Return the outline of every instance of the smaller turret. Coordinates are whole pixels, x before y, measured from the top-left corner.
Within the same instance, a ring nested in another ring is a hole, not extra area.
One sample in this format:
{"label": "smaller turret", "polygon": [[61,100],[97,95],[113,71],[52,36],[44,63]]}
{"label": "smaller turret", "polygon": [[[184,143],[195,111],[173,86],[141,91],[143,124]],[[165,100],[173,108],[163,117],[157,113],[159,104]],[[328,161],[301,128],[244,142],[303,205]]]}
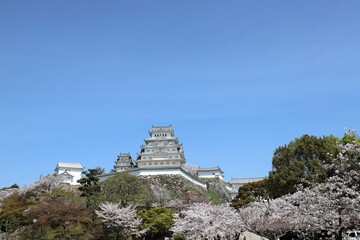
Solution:
{"label": "smaller turret", "polygon": [[121,153],[117,156],[117,160],[115,161],[115,165],[114,167],[116,172],[126,171],[127,170],[134,167],[134,164],[131,157],[130,153]]}

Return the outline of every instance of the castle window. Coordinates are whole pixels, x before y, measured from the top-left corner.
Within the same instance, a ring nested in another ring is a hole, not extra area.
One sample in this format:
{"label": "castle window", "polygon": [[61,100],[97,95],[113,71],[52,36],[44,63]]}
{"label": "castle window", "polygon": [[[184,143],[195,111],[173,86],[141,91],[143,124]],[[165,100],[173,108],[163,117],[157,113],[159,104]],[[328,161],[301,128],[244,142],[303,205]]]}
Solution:
{"label": "castle window", "polygon": [[166,162],[166,165],[169,165],[169,162]]}

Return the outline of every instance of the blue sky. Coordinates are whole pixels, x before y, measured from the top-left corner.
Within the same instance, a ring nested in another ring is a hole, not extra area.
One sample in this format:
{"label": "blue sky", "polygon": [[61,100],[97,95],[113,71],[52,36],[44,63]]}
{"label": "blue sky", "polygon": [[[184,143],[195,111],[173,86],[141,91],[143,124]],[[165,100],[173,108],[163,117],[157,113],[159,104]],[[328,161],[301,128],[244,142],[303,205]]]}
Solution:
{"label": "blue sky", "polygon": [[58,161],[80,162],[87,168],[100,166],[110,171],[119,152],[130,152],[134,158],[151,126],[172,124],[176,134],[184,145],[185,154],[188,162],[205,167],[218,165],[224,170],[226,178],[266,176],[271,168],[272,153],[275,149],[304,134],[343,136],[344,127],[359,130],[360,116],[359,108],[360,72],[360,2],[356,0],[344,1],[208,1],[28,1],[6,0],[0,3],[0,188],[16,183],[22,186],[34,182],[41,175],[52,173]]}

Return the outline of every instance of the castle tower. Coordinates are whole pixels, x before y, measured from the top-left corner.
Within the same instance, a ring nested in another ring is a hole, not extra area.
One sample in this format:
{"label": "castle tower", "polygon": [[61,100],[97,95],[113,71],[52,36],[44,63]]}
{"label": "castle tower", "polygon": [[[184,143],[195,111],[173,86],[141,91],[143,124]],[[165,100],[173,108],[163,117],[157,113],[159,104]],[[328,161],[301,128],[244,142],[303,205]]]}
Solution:
{"label": "castle tower", "polygon": [[149,133],[150,137],[145,139],[144,140],[146,144],[141,146],[141,150],[138,156],[136,161],[139,168],[155,168],[162,167],[179,166],[186,162],[183,150],[182,144],[179,144],[178,140],[175,136],[171,125],[169,126],[153,126]]}
{"label": "castle tower", "polygon": [[114,167],[116,172],[126,171],[126,170],[131,168],[135,165],[134,164],[131,157],[130,153],[121,153],[117,156],[117,160],[115,161],[115,165]]}

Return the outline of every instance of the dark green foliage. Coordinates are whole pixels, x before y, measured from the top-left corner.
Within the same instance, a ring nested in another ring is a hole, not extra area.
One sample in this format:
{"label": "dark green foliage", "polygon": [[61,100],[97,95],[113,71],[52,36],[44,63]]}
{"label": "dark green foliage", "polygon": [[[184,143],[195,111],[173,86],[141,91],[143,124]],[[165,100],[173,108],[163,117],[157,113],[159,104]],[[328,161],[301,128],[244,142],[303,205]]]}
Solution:
{"label": "dark green foliage", "polygon": [[129,174],[124,172],[120,173],[118,172],[111,177],[106,180],[103,184],[102,196],[104,201],[115,202],[119,203],[123,206],[127,206],[130,204],[134,205],[143,206],[148,204],[150,200],[150,193],[146,186],[147,185],[142,184],[138,177]]}
{"label": "dark green foliage", "polygon": [[339,139],[333,136],[325,136],[319,138],[315,136],[304,135],[301,137],[296,139],[288,144],[277,148],[274,153],[272,161],[272,170],[269,174],[268,187],[269,185],[269,194],[271,198],[276,198],[289,193],[294,193],[298,185],[302,184],[306,186],[311,183],[323,182],[328,177],[328,173],[321,167],[322,164],[329,163],[332,156],[336,156],[339,151],[338,143]]}
{"label": "dark green foliage", "polygon": [[174,236],[174,240],[185,240],[185,237],[183,235],[179,234],[178,234]]}
{"label": "dark green foliage", "polygon": [[268,189],[267,191],[268,186],[267,183],[268,181],[269,180],[265,179],[260,181],[255,182],[251,182],[243,185],[243,186],[238,189],[238,193],[236,197],[232,200],[231,206],[238,209],[239,208],[245,207],[252,202],[262,199],[267,199],[269,198],[268,193]]}
{"label": "dark green foliage", "polygon": [[0,189],[0,191],[3,190],[10,189],[19,188],[19,187],[16,183],[14,184],[9,187],[5,187]]}
{"label": "dark green foliage", "polygon": [[143,209],[139,211],[139,215],[143,218],[143,222],[141,226],[142,229],[148,229],[148,232],[146,233],[147,239],[159,239],[159,237],[164,236],[171,236],[171,233],[169,229],[172,227],[173,223],[173,216],[174,210],[170,209],[166,207],[155,207],[153,208]]}
{"label": "dark green foliage", "polygon": [[89,207],[96,208],[94,207],[98,205],[98,196],[101,190],[101,187],[98,182],[99,182],[99,178],[95,176],[102,174],[104,170],[100,168],[97,168],[93,169],[87,169],[89,170],[83,172],[84,175],[86,176],[77,181],[82,185],[78,188],[81,192],[81,197],[86,197],[87,199],[87,207]]}

